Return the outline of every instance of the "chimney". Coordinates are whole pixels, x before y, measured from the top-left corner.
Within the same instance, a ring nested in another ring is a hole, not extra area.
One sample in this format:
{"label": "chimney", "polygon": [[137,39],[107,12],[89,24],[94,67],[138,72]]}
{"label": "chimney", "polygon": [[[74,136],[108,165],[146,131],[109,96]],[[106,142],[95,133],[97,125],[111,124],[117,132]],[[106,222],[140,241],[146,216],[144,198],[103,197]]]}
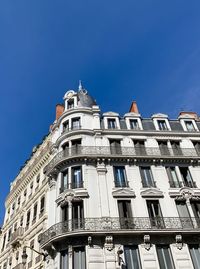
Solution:
{"label": "chimney", "polygon": [[130,108],[129,112],[133,112],[134,113],[139,114],[139,113],[136,101],[133,101]]}
{"label": "chimney", "polygon": [[58,120],[58,119],[62,114],[64,111],[64,105],[60,104],[57,104],[56,107],[56,120]]}
{"label": "chimney", "polygon": [[191,112],[183,111],[179,113],[179,116],[183,116],[184,118],[184,115],[190,115],[192,119],[193,118],[197,120],[198,118],[198,116],[196,112],[193,112],[189,111]]}

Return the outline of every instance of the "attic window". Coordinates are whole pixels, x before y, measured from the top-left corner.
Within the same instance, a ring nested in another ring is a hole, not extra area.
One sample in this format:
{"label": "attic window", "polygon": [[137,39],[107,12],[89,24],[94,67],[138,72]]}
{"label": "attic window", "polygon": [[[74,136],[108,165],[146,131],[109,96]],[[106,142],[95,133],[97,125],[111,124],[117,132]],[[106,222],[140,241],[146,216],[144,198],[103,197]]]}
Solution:
{"label": "attic window", "polygon": [[187,131],[191,131],[189,132],[195,131],[195,129],[192,121],[185,121],[185,125],[187,129]]}
{"label": "attic window", "polygon": [[67,104],[67,108],[70,109],[74,108],[74,99],[69,99],[71,100],[68,100]]}
{"label": "attic window", "polygon": [[107,121],[108,125],[108,129],[116,129],[117,128],[116,119],[108,119]]}

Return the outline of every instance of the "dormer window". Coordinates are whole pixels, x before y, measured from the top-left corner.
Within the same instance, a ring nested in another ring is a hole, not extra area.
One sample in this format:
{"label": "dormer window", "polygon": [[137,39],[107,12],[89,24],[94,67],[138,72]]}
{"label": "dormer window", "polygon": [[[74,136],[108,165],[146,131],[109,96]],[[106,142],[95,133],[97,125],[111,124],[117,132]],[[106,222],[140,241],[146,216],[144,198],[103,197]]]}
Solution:
{"label": "dormer window", "polygon": [[157,120],[158,126],[160,131],[161,130],[168,130],[168,128],[165,120]]}
{"label": "dormer window", "polygon": [[187,130],[188,131],[192,132],[196,130],[195,129],[192,121],[185,121],[185,125]]}
{"label": "dormer window", "polygon": [[70,109],[74,108],[74,99],[71,99],[67,101],[67,108]]}
{"label": "dormer window", "polygon": [[107,121],[108,125],[108,129],[116,129],[117,127],[116,119],[108,119]]}
{"label": "dormer window", "polygon": [[137,119],[130,119],[130,129],[139,130],[140,128],[139,127],[139,123]]}

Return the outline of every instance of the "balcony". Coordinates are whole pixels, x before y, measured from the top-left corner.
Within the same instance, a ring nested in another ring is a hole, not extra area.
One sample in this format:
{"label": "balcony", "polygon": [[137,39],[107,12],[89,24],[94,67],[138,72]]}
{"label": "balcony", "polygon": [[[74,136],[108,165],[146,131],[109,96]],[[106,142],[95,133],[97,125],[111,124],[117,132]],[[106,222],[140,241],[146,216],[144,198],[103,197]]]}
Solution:
{"label": "balcony", "polygon": [[24,228],[23,227],[19,227],[16,231],[11,234],[11,237],[10,242],[12,246],[14,246],[18,244],[20,244],[18,243],[22,240],[24,232]]}
{"label": "balcony", "polygon": [[45,171],[47,174],[52,171],[55,167],[68,159],[78,157],[88,158],[86,157],[94,158],[111,157],[118,158],[116,157],[137,158],[158,158],[156,159],[165,158],[172,158],[181,159],[190,158],[194,159],[195,158],[200,159],[200,154],[193,148],[181,148],[181,151],[175,151],[171,148],[167,151],[160,151],[159,147],[155,148],[151,147],[116,147],[115,151],[114,148],[109,146],[85,146],[77,145],[70,148],[66,148],[62,151],[57,154],[45,168]]}
{"label": "balcony", "polygon": [[61,240],[67,236],[71,236],[75,235],[79,236],[94,233],[102,234],[109,233],[117,233],[115,234],[124,233],[131,233],[152,232],[156,233],[161,232],[181,232],[190,233],[194,232],[199,233],[200,231],[200,219],[194,218],[188,218],[168,217],[164,218],[162,217],[150,218],[146,217],[126,218],[112,218],[108,217],[106,218],[93,218],[77,219],[58,223],[52,226],[46,231],[41,235],[39,240],[42,247],[47,246],[50,242]]}

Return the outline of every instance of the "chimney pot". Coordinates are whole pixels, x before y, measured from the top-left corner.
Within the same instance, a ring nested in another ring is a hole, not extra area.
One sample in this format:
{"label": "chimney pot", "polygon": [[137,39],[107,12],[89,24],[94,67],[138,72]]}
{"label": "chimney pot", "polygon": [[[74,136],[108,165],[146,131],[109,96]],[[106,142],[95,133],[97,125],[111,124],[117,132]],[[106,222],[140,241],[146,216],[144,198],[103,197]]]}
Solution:
{"label": "chimney pot", "polygon": [[130,108],[129,112],[133,112],[134,113],[139,114],[139,113],[136,101],[133,101]]}

